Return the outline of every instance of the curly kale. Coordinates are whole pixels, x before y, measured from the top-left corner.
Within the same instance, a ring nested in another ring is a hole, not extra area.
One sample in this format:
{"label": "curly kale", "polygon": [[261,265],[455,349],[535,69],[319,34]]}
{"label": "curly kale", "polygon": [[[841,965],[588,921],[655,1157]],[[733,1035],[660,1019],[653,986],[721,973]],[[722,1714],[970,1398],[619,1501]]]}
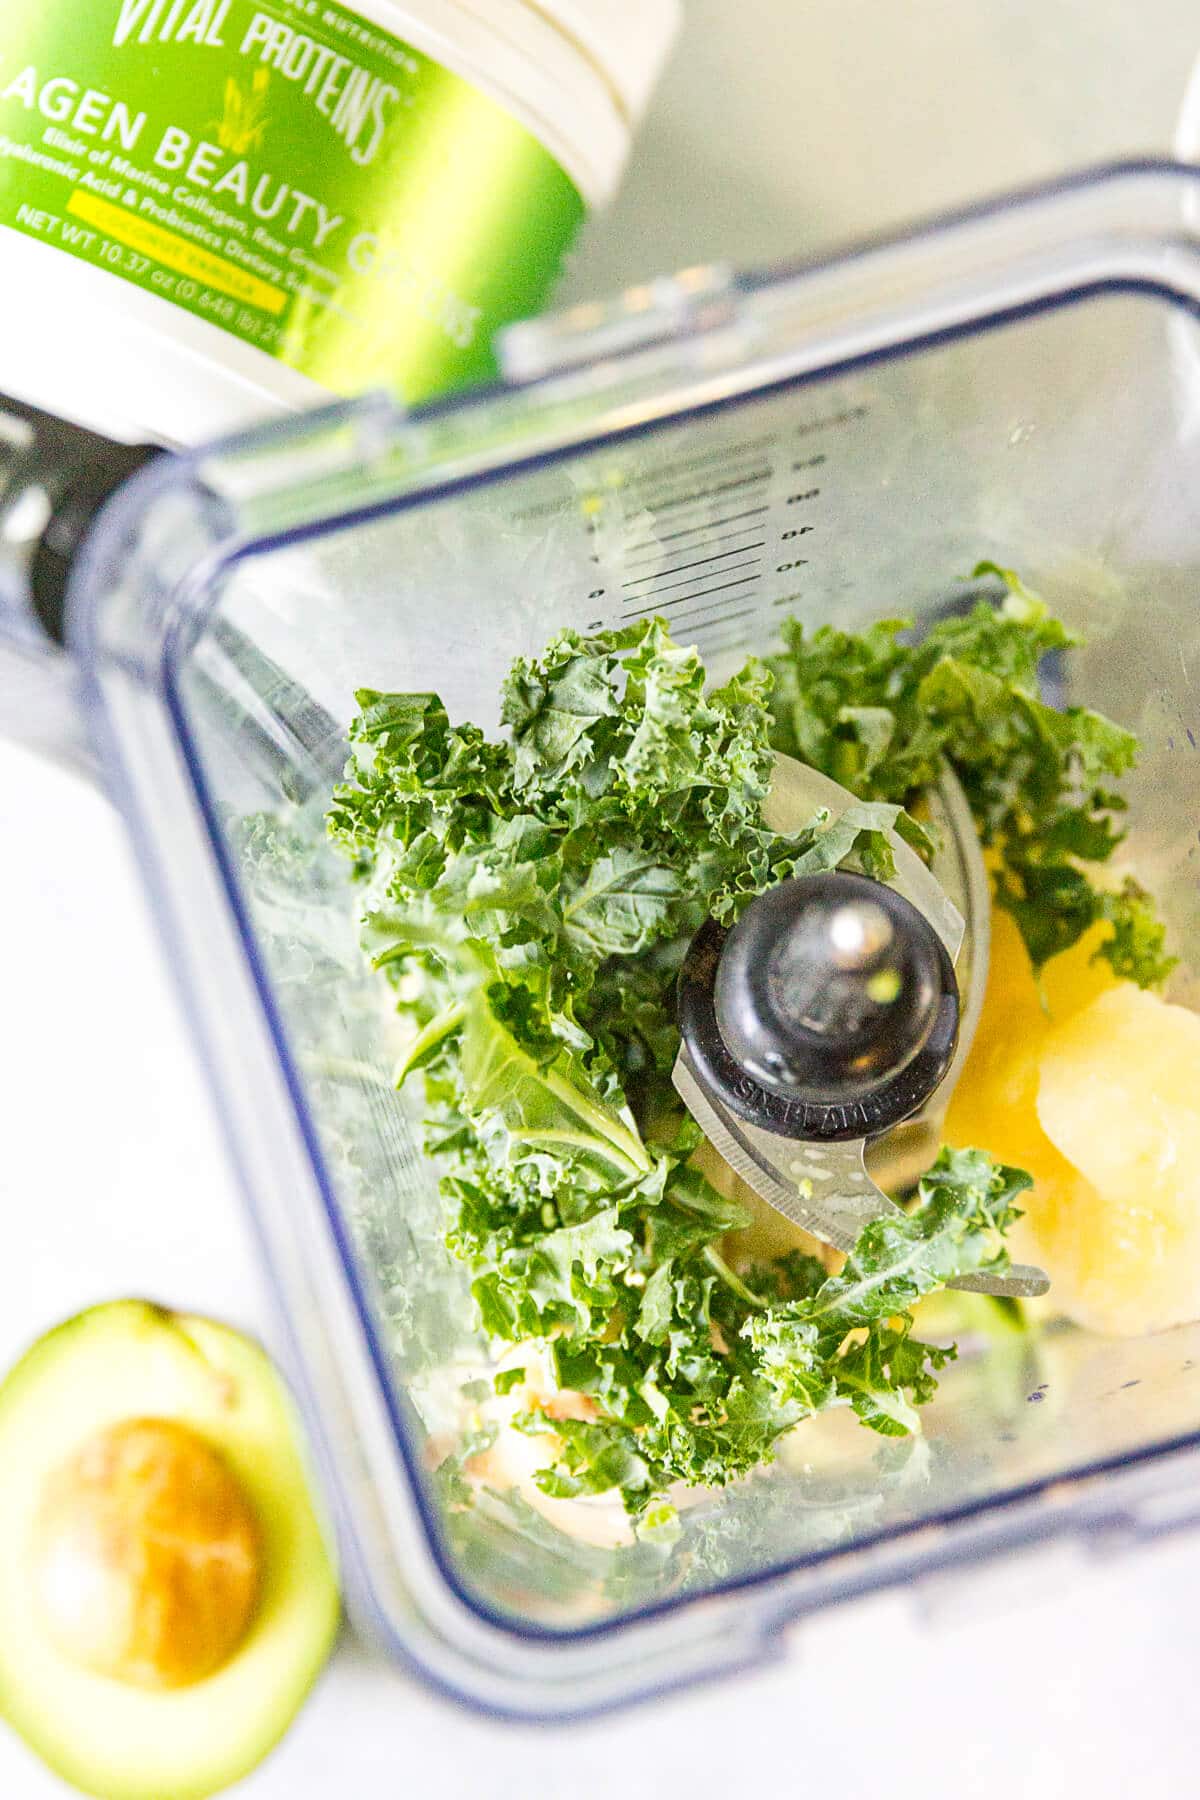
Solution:
{"label": "curly kale", "polygon": [[774,677],[773,746],[822,770],[864,799],[910,805],[937,779],[940,760],[946,757],[961,781],[984,846],[994,851],[994,897],[1016,920],[1035,968],[1069,947],[1100,919],[1114,927],[1098,951],[1121,977],[1150,988],[1164,980],[1176,963],[1164,950],[1164,929],[1146,892],[1131,878],[1115,891],[1093,882],[1085,865],[1106,863],[1122,840],[1120,821],[1126,803],[1112,785],[1133,765],[1138,747],[1134,735],[1082,706],[1056,710],[1038,698],[1038,670],[1043,658],[1079,642],[1011,572],[984,562],[973,573],[1002,579],[1007,593],[998,607],[982,600],[968,614],[939,621],[917,642],[910,641],[911,621],[885,620],[856,635],[825,626],[809,632],[795,620],[784,626],[785,650],[768,661]]}
{"label": "curly kale", "polygon": [[665,1529],[661,1493],[672,1481],[720,1485],[768,1460],[779,1436],[811,1413],[841,1403],[883,1435],[909,1432],[947,1354],[912,1338],[910,1305],[956,1275],[1006,1266],[1003,1237],[1027,1178],[978,1152],[945,1153],[923,1183],[914,1213],[868,1226],[839,1276],[798,1254],[740,1274],[726,1265],[717,1245],[747,1217],[693,1165],[700,1135],[669,1084],[676,1049],[673,982],[684,948],[706,915],[730,920],[756,894],[788,876],[854,863],[877,875],[891,871],[887,831],[911,827],[896,799],[871,793],[837,819],[823,812],[792,837],[770,832],[760,817],[772,770],[772,674],[758,662],[710,691],[697,652],[674,645],[660,620],[592,637],[564,631],[538,659],[518,661],[504,687],[502,740],[451,722],[436,696],[360,693],[350,776],[334,795],[329,828],[359,875],[364,940],[413,1029],[399,1083],[420,1082],[427,1143],[452,1214],[451,1245],[469,1264],[482,1326],[504,1345],[535,1338],[549,1347],[560,1384],[590,1397],[594,1417],[549,1421],[534,1409],[519,1421],[530,1432],[553,1431],[553,1457],[539,1479],[550,1494],[619,1492],[646,1529]]}

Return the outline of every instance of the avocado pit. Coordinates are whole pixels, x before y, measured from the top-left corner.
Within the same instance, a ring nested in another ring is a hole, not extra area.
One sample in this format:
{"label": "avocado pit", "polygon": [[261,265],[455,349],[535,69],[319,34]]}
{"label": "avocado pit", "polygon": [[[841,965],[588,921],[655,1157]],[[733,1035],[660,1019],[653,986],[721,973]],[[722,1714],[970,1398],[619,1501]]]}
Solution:
{"label": "avocado pit", "polygon": [[247,1634],[258,1606],[262,1575],[262,1534],[249,1498],[225,1459],[197,1432],[169,1418],[125,1420],[99,1433],[45,1479],[35,1521],[30,1565],[38,1614],[47,1633],[62,1654],[81,1667],[132,1687],[155,1691],[183,1688],[205,1679],[229,1661]]}

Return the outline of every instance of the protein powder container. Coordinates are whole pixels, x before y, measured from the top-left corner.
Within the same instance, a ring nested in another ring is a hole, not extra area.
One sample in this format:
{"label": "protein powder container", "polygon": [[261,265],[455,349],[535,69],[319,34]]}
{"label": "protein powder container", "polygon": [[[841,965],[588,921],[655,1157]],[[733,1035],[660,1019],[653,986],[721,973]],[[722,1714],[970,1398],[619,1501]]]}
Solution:
{"label": "protein powder container", "polygon": [[384,384],[408,405],[491,377],[496,330],[541,308],[584,217],[615,193],[633,136],[678,24],[678,0],[262,0],[6,0],[0,10],[0,387],[42,408],[123,437],[189,443],[251,419]]}

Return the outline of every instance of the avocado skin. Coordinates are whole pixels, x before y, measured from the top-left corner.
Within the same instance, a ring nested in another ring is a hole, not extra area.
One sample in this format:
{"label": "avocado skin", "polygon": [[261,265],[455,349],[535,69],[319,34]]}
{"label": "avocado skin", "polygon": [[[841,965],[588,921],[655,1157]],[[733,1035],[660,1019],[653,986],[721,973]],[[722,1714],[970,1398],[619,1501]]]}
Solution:
{"label": "avocado skin", "polygon": [[[301,1432],[291,1397],[263,1348],[227,1326],[139,1299],[97,1305],[58,1326],[33,1344],[0,1385],[0,1714],[58,1774],[100,1800],[204,1800],[248,1774],[283,1737],[330,1653],[341,1619],[334,1557],[313,1501]],[[229,1463],[253,1504],[263,1537],[263,1582],[258,1609],[244,1640],[225,1666],[191,1686],[162,1694],[136,1689],[80,1668],[63,1657],[40,1627],[29,1575],[28,1549],[45,1478],[100,1429],[139,1416],[175,1419],[208,1440]]]}

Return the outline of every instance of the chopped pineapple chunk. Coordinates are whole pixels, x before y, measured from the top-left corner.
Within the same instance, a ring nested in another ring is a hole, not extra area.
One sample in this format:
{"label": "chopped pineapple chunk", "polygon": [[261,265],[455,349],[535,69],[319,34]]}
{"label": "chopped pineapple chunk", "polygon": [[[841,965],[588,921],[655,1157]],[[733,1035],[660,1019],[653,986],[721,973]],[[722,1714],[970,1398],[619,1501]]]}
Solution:
{"label": "chopped pineapple chunk", "polygon": [[1066,1166],[1042,1128],[1036,1112],[1040,1057],[1054,1025],[1116,983],[1108,964],[1090,961],[1107,928],[1098,926],[1069,951],[1051,961],[1044,970],[1040,989],[1018,929],[1010,915],[997,909],[993,916],[991,951],[984,1004],[974,1044],[951,1101],[944,1125],[946,1140],[958,1148],[981,1147],[1032,1174],[1039,1187],[1063,1180]]}
{"label": "chopped pineapple chunk", "polygon": [[1079,1174],[1073,1191],[1052,1192],[1030,1216],[1050,1264],[1059,1263],[1066,1307],[1082,1324],[1123,1335],[1165,1328],[1200,1315],[1200,1017],[1129,984],[1120,984],[1053,1030],[1041,1056],[1037,1115],[1049,1139]]}
{"label": "chopped pineapple chunk", "polygon": [[979,1032],[946,1117],[946,1139],[957,1146],[978,1145],[1032,1173],[1035,1184],[1012,1242],[1014,1254],[1044,1264],[1053,1281],[1048,1305],[1094,1331],[1130,1336],[1200,1317],[1200,1017],[1115,978],[1107,964],[1090,961],[1105,928],[1098,927],[1070,951],[1048,963],[1039,988],[1015,925],[1005,913],[995,914],[991,966]]}

